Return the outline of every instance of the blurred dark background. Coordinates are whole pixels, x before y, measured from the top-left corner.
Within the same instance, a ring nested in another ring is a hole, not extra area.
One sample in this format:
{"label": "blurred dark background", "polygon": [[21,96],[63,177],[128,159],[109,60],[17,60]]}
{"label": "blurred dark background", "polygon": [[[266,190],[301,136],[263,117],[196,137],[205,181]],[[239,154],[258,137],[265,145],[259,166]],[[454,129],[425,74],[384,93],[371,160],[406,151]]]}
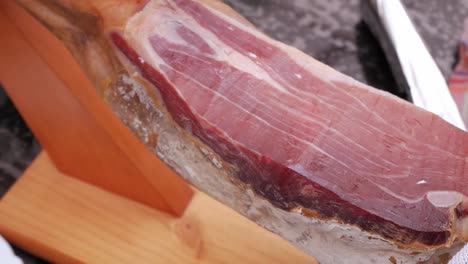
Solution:
{"label": "blurred dark background", "polygon": [[[362,19],[359,0],[287,0],[225,0],[229,5],[242,14],[261,30],[276,39],[296,47],[328,65],[363,82],[375,87],[392,92],[401,97],[406,97],[404,93],[399,92],[383,52],[378,42],[373,36]],[[416,1],[412,0],[402,0],[406,8],[445,77],[449,76],[456,60],[457,43],[462,30],[464,19],[468,17],[468,1],[460,0],[441,1],[437,0]],[[12,103],[0,86],[0,197],[4,194],[39,152],[41,148],[31,133]],[[27,263],[42,263],[44,262],[15,247],[16,252]]]}

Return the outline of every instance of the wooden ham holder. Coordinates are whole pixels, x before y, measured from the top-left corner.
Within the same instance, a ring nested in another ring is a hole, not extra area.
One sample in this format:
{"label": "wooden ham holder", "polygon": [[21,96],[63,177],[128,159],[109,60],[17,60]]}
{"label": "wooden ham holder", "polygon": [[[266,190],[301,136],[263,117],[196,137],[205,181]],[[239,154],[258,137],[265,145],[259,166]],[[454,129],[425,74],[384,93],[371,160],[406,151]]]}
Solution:
{"label": "wooden ham holder", "polygon": [[11,0],[2,0],[0,4],[0,81],[45,150],[33,163],[19,180],[0,201],[0,233],[12,242],[52,262],[67,263],[316,263],[313,259],[300,252],[278,237],[264,230],[223,205],[195,190],[175,174],[140,143],[137,139],[117,118],[99,97],[68,51],[56,38]]}

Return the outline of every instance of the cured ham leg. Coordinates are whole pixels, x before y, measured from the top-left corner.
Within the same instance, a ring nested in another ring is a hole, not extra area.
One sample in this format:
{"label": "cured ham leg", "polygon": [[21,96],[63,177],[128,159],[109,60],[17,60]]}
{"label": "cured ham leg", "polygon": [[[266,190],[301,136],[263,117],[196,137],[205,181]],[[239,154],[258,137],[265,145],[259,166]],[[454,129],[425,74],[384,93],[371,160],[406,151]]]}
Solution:
{"label": "cured ham leg", "polygon": [[94,82],[100,93],[114,111],[145,144],[183,177],[196,186],[261,225],[285,238],[298,247],[317,257],[321,263],[416,263],[436,258],[445,248],[456,247],[468,239],[468,134],[440,118],[391,95],[366,86],[324,65],[295,49],[273,40],[256,30],[246,21],[223,4],[215,1],[177,0],[129,1],[116,0],[82,1],[34,1],[20,0],[22,4],[65,42]]}

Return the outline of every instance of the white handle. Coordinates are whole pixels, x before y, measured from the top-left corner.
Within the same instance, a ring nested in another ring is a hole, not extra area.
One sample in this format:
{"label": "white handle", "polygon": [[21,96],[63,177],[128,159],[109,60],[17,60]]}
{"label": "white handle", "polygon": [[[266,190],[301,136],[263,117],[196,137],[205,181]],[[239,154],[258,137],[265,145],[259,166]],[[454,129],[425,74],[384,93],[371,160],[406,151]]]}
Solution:
{"label": "white handle", "polygon": [[0,236],[0,263],[5,264],[21,264],[23,263],[19,258],[15,256],[12,249],[4,239]]}
{"label": "white handle", "polygon": [[457,107],[451,95],[445,80],[443,76],[411,21],[400,0],[375,0],[375,7],[382,23],[394,46],[404,74],[408,83],[414,104],[427,110],[439,116],[454,125],[466,131],[465,126]]}

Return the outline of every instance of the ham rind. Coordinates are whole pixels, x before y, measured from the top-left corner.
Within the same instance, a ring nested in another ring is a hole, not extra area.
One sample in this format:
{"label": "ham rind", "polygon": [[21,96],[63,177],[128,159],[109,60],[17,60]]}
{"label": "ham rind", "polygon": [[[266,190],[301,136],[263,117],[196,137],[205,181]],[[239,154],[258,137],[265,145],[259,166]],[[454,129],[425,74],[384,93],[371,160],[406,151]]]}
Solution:
{"label": "ham rind", "polygon": [[352,225],[404,245],[444,245],[458,239],[467,239],[463,221],[467,215],[466,202],[468,178],[468,135],[434,115],[386,93],[367,87],[324,66],[293,49],[274,41],[245,25],[196,1],[175,0],[171,1],[153,1],[129,21],[123,32],[112,32],[111,37],[115,45],[162,96],[172,118],[186,131],[197,137],[225,160],[234,165],[239,179],[276,206],[288,210],[300,208],[319,219],[333,219]]}

